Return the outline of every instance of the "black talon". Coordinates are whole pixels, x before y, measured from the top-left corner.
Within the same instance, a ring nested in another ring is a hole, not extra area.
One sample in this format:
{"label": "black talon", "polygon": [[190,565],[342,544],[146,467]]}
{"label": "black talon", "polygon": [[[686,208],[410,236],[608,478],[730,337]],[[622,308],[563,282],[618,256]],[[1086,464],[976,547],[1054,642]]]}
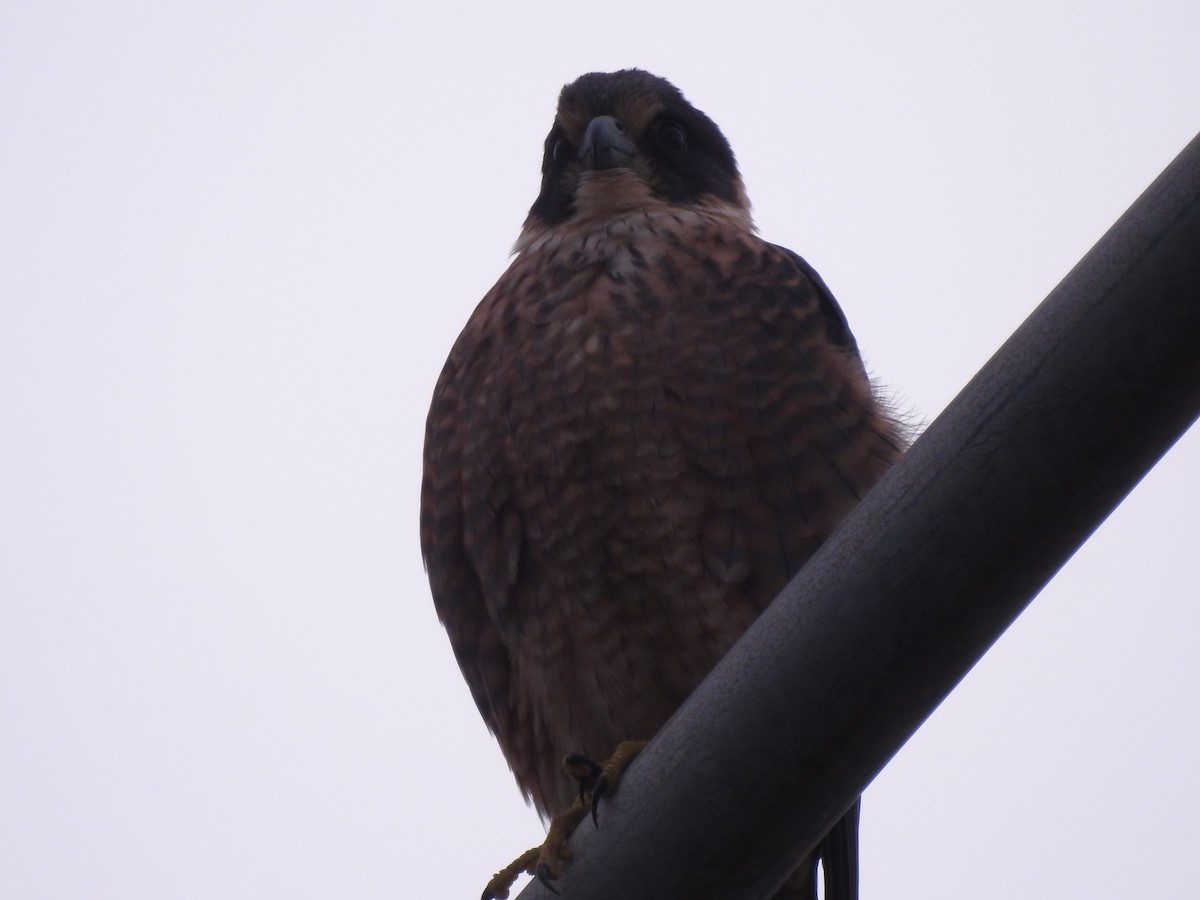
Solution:
{"label": "black talon", "polygon": [[535,875],[537,879],[543,886],[554,894],[559,896],[559,892],[554,886],[551,878],[549,874],[549,866],[545,863],[540,863],[536,866]]}
{"label": "black talon", "polygon": [[[580,753],[571,753],[564,757],[563,762],[564,768],[570,776],[577,781],[579,788],[579,801],[586,803],[589,788],[597,777],[602,773],[602,767],[590,758]],[[585,774],[581,774],[579,770],[585,770]]]}
{"label": "black talon", "polygon": [[598,828],[598,810],[600,801],[605,795],[608,788],[609,782],[607,777],[601,775],[597,780],[592,789],[591,806],[591,814],[594,826]]}

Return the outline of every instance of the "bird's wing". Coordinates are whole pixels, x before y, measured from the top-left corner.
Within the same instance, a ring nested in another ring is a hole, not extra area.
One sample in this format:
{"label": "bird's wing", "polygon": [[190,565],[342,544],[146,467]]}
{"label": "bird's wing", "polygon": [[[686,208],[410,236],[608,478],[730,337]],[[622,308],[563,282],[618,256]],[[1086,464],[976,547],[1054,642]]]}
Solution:
{"label": "bird's wing", "polygon": [[816,270],[798,254],[780,245],[772,245],[789,257],[814,285],[818,293],[821,312],[827,324],[827,336],[833,344],[847,348],[857,354],[858,350],[856,341],[851,331],[846,317],[829,288]]}
{"label": "bird's wing", "polygon": [[[505,733],[512,715],[508,651],[488,609],[484,577],[490,576],[495,582],[490,589],[506,590],[514,579],[520,540],[519,532],[504,528],[505,482],[500,472],[463,468],[464,447],[474,436],[463,433],[462,405],[469,400],[463,393],[467,389],[452,352],[435,390],[427,425],[421,507],[421,543],[436,610],[448,633],[456,657],[472,695],[491,733]],[[499,539],[492,547],[481,548],[489,563],[485,576],[480,573],[478,554],[468,555],[464,517],[467,512],[478,515],[480,509],[464,510],[464,479],[491,479],[486,489],[493,499]]]}

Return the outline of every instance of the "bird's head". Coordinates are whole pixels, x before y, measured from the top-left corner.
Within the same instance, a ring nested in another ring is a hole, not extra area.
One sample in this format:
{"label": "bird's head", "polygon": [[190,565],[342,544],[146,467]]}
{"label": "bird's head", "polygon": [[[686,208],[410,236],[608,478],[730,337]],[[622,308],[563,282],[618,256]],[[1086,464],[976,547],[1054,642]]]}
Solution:
{"label": "bird's head", "polygon": [[631,213],[666,208],[707,209],[750,225],[749,205],[730,144],[713,121],[689,103],[672,83],[643,71],[631,69],[613,73],[588,73],[562,89],[554,123],[545,141],[541,189],[525,223],[524,235],[577,225],[586,226]]}

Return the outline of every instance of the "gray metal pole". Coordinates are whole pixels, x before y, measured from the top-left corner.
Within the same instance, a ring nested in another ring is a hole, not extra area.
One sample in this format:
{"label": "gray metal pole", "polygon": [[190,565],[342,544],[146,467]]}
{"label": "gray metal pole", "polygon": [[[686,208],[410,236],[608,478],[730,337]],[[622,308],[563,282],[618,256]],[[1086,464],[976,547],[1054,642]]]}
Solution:
{"label": "gray metal pole", "polygon": [[[1192,142],[1003,346],[797,577],[645,750],[600,813],[600,829],[585,821],[571,842],[577,855],[556,886],[568,900],[766,898],[1070,556],[1200,413],[1200,136]],[[552,896],[535,882],[520,895],[527,900]]]}

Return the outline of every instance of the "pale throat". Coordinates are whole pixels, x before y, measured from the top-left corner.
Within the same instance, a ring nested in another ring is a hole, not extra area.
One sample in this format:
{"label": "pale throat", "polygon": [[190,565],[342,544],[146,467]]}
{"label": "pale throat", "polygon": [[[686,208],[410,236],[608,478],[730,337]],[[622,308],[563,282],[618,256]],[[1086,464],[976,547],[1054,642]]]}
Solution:
{"label": "pale throat", "polygon": [[570,218],[552,226],[529,221],[513,248],[516,254],[569,252],[577,262],[608,260],[624,257],[635,244],[641,252],[653,255],[656,247],[666,247],[665,238],[695,233],[710,223],[752,234],[756,230],[743,192],[739,190],[740,204],[710,196],[684,206],[671,203],[655,194],[641,177],[628,169],[585,173],[578,185]]}

